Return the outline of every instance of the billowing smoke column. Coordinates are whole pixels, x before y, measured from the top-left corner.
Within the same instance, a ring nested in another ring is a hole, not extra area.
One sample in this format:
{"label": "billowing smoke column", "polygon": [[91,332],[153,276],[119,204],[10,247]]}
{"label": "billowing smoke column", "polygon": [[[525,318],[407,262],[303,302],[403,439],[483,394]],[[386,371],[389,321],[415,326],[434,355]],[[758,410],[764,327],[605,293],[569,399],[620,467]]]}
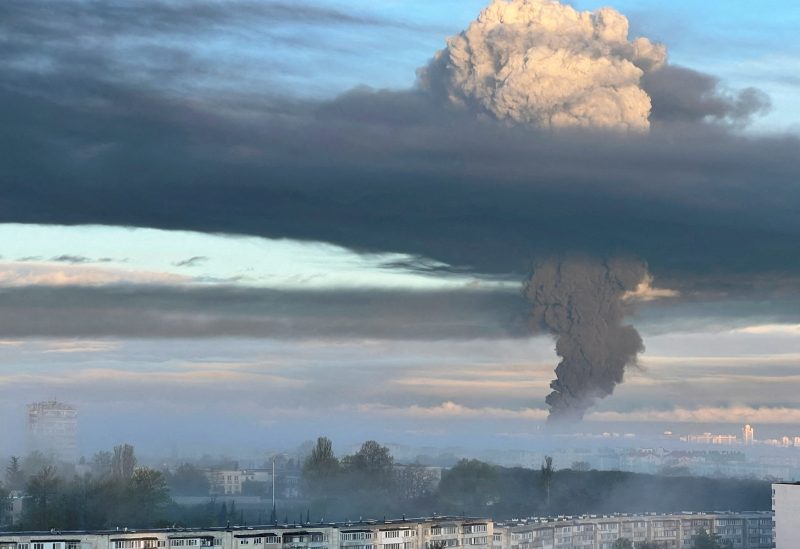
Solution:
{"label": "billowing smoke column", "polygon": [[562,359],[555,370],[556,378],[551,384],[552,391],[545,400],[550,407],[549,421],[576,421],[582,419],[586,411],[596,400],[611,394],[618,383],[622,382],[626,365],[636,363],[637,354],[644,350],[642,339],[634,327],[622,324],[626,309],[626,298],[649,281],[647,267],[643,262],[631,259],[616,259],[600,261],[579,257],[548,261],[537,264],[523,292],[533,305],[532,318],[536,328],[548,331],[556,337],[556,352]]}
{"label": "billowing smoke column", "polygon": [[441,96],[451,103],[465,106],[507,122],[548,128],[583,127],[641,131],[649,128],[650,98],[641,86],[642,75],[666,63],[666,48],[643,37],[628,41],[628,21],[622,14],[608,7],[592,12],[580,12],[555,0],[494,0],[465,31],[449,39],[446,48],[438,53],[428,66],[418,71],[421,88]]}

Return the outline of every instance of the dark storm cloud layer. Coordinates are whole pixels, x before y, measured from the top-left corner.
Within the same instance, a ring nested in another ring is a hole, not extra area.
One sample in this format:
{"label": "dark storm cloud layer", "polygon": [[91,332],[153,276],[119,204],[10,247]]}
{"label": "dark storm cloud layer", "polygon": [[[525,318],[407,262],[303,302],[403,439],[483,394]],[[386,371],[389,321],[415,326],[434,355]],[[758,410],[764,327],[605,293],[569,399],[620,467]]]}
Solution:
{"label": "dark storm cloud layer", "polygon": [[97,288],[79,287],[29,287],[0,290],[0,332],[5,338],[50,337],[118,337],[151,338],[244,337],[287,339],[298,338],[358,338],[426,340],[520,337],[528,334],[525,305],[518,292],[497,290],[425,291],[354,290],[310,291],[216,288],[194,288],[139,286],[110,286]]}
{"label": "dark storm cloud layer", "polygon": [[[460,271],[515,276],[528,272],[532,260],[573,250],[598,255],[629,254],[646,259],[658,283],[734,292],[754,285],[754,279],[796,277],[800,272],[797,175],[800,171],[798,141],[792,137],[739,137],[729,130],[767,105],[757,91],[721,94],[713,78],[678,67],[667,67],[660,78],[643,83],[653,98],[653,130],[645,136],[578,132],[547,133],[506,127],[446,108],[419,91],[396,92],[357,90],[324,104],[276,99],[265,90],[246,90],[232,100],[221,95],[182,96],[162,90],[156,75],[168,75],[169,84],[197,73],[198,66],[185,67],[180,56],[149,57],[145,77],[126,76],[117,53],[51,39],[40,27],[56,20],[42,11],[43,22],[34,24],[28,2],[3,3],[3,49],[12,56],[0,65],[0,114],[4,161],[0,167],[0,222],[131,225],[324,241],[363,251],[400,252],[422,258],[424,270],[440,262]],[[101,21],[131,26],[99,4],[80,4]],[[199,24],[213,26],[212,16]],[[28,39],[41,33],[45,40]]]}
{"label": "dark storm cloud layer", "polygon": [[8,0],[0,4],[0,17],[12,32],[9,36],[16,41],[31,39],[50,41],[72,39],[77,30],[89,36],[113,38],[120,36],[141,34],[149,36],[159,34],[172,35],[181,34],[196,35],[206,29],[218,29],[239,25],[241,32],[284,24],[347,25],[365,25],[416,28],[412,25],[363,14],[346,12],[299,2],[281,2],[237,0],[233,2],[206,0],[183,2],[156,0],[89,2],[64,1],[52,2],[27,2],[23,0]]}
{"label": "dark storm cloud layer", "polygon": [[[516,289],[464,289],[429,291],[377,290],[269,290],[252,288],[114,285],[99,287],[63,286],[35,286],[0,289],[0,332],[4,338],[89,337],[164,338],[245,337],[283,339],[336,339],[455,340],[516,338],[530,338],[530,307]],[[640,304],[633,319],[638,328],[648,335],[680,332],[715,331],[761,323],[800,323],[800,304],[797,298],[772,302],[756,297],[749,300],[712,299],[699,303],[690,299],[676,299],[664,304]]]}

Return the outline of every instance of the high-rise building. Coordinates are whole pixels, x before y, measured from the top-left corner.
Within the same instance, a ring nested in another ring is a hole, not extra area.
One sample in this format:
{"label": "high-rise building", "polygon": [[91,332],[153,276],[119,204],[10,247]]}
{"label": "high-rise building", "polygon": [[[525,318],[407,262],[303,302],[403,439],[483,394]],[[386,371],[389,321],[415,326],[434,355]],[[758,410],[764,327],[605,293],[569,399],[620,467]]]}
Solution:
{"label": "high-rise building", "polygon": [[772,487],[772,505],[774,516],[775,548],[782,549],[796,547],[800,534],[800,523],[796,520],[800,513],[800,485],[793,483],[774,483]]}
{"label": "high-rise building", "polygon": [[77,411],[73,406],[53,400],[29,404],[27,424],[29,441],[29,449],[39,451],[65,461],[72,462],[76,461],[78,456],[77,445],[77,432],[78,418]]}
{"label": "high-rise building", "polygon": [[751,445],[754,440],[754,430],[752,426],[747,424],[742,428],[743,436],[743,441],[745,445]]}

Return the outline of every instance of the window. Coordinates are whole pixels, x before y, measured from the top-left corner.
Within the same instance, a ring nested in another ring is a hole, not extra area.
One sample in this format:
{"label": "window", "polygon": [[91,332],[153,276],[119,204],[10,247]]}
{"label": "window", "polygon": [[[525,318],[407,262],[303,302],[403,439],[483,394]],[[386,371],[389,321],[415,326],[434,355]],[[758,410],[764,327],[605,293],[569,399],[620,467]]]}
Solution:
{"label": "window", "polygon": [[44,549],[44,544],[42,543],[33,543],[33,549]]}
{"label": "window", "polygon": [[370,532],[343,532],[341,535],[341,541],[354,541],[361,540],[372,539],[374,533]]}
{"label": "window", "polygon": [[262,538],[258,537],[259,538],[255,538],[253,542],[255,544],[262,544],[263,541]]}
{"label": "window", "polygon": [[487,524],[474,524],[472,525],[466,525],[464,528],[464,533],[478,533],[487,531]]}
{"label": "window", "polygon": [[384,533],[384,537],[389,539],[393,538],[397,538],[401,536],[399,530],[389,530],[391,531],[387,531]]}

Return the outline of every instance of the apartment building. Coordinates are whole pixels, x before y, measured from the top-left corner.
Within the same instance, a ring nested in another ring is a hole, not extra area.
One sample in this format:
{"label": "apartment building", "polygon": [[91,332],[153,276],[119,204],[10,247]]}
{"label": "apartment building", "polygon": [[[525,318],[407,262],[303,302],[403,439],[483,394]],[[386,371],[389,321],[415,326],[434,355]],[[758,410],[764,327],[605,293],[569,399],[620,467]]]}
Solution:
{"label": "apartment building", "polygon": [[28,405],[27,426],[29,451],[41,451],[46,455],[52,455],[61,460],[74,463],[78,456],[77,438],[78,418],[78,412],[73,406],[53,400],[32,403]]}
{"label": "apartment building", "polygon": [[432,549],[440,547],[474,549],[490,549],[494,524],[488,519],[470,519],[462,517],[430,517],[432,518],[376,521],[362,521],[355,523],[342,523],[196,529],[176,529],[120,530],[96,532],[20,532],[0,533],[0,549],[270,549]]}
{"label": "apartment building", "polygon": [[230,495],[240,495],[244,493],[244,488],[248,482],[255,483],[260,483],[266,486],[270,485],[272,481],[272,472],[268,469],[213,469],[203,471],[209,482],[209,494],[213,496]]}
{"label": "apartment building", "polygon": [[[98,532],[24,532],[0,533],[0,549],[612,549],[616,539],[626,538],[638,545],[645,541],[657,541],[662,548],[685,549],[692,547],[693,537],[703,530],[718,534],[736,549],[773,549],[772,515],[769,511],[748,513],[695,513],[534,518],[495,523],[489,519],[439,516],[426,518],[320,524],[262,526],[200,529],[124,530]],[[777,549],[793,549],[794,544],[778,541]]]}
{"label": "apartment building", "polygon": [[774,483],[772,487],[772,507],[774,514],[775,547],[779,549],[795,547],[800,539],[800,522],[798,518],[800,514],[800,483]]}
{"label": "apartment building", "polygon": [[747,513],[689,513],[669,515],[650,514],[646,515],[585,516],[577,517],[535,518],[494,524],[493,549],[612,549],[616,539],[623,538],[631,540],[635,546],[645,541],[656,542],[664,549],[687,549],[692,547],[694,537],[702,530],[718,534],[726,541],[730,541],[735,549],[769,549],[773,548],[771,523],[772,515],[768,512]]}

